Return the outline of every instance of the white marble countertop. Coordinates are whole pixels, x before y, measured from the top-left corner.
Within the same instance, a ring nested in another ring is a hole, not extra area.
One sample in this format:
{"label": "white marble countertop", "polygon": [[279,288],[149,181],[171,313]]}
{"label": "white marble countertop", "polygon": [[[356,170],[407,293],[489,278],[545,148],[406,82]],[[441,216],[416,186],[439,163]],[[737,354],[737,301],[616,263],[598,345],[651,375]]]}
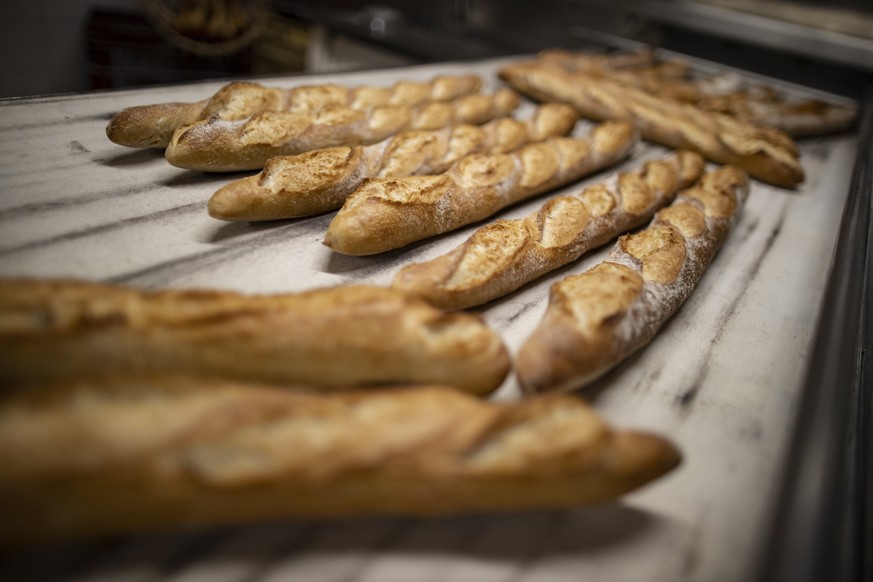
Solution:
{"label": "white marble countertop", "polygon": [[[856,143],[853,134],[803,141],[800,147],[808,179],[796,192],[754,183],[743,217],[691,298],[651,345],[583,394],[614,424],[665,432],[682,447],[685,463],[670,475],[614,504],[572,510],[428,520],[395,518],[318,522],[306,521],[143,536],[38,549],[0,559],[0,579],[71,578],[89,580],[180,580],[439,581],[745,581],[754,568],[787,446],[850,177]],[[154,288],[198,286],[257,292],[289,291],[352,282],[387,284],[401,265],[439,255],[469,236],[474,227],[372,258],[336,255],[319,243],[332,215],[271,223],[222,223],[206,215],[206,200],[232,177],[179,170],[166,164],[160,152],[127,149],[109,142],[103,130],[111,115],[126,106],[167,101],[195,101],[211,95],[220,83],[0,101],[0,276],[71,276]],[[602,250],[479,311],[515,351],[544,313],[549,285],[561,277],[584,270],[604,256]],[[501,59],[316,77],[264,78],[263,83],[286,86],[322,82],[385,84],[463,70],[482,74],[491,89],[499,84],[495,71]],[[633,168],[664,150],[644,143],[622,168]],[[542,197],[504,211],[503,218],[525,215],[543,203]],[[495,397],[515,398],[518,388],[511,377]],[[563,189],[569,192],[602,178],[603,174]]]}

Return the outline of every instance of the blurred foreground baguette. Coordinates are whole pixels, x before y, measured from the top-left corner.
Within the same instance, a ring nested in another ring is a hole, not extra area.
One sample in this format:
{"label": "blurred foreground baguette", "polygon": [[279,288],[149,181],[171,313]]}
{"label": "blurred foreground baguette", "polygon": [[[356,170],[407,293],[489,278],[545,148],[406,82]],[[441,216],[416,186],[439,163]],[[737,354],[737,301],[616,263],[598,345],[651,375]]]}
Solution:
{"label": "blurred foreground baguette", "polygon": [[507,404],[489,403],[441,386],[326,395],[258,385],[180,377],[136,377],[38,387],[0,395],[0,542],[7,543],[279,519],[375,515],[430,515],[567,507],[609,500],[658,478],[679,464],[680,454],[668,440],[652,434],[613,429],[579,399],[567,396],[540,397]]}
{"label": "blurred foreground baguette", "polygon": [[583,254],[636,227],[652,217],[657,210],[672,201],[680,190],[689,187],[702,175],[705,163],[701,156],[691,152],[679,151],[664,158],[647,162],[639,172],[622,172],[608,180],[585,188],[582,192],[552,198],[536,212],[519,219],[495,221],[480,228],[466,241],[448,253],[426,262],[408,265],[397,272],[392,287],[420,296],[436,307],[451,309],[471,307],[501,297],[546,274],[577,259]]}
{"label": "blurred foreground baguette", "polygon": [[432,101],[414,105],[387,105],[361,110],[341,105],[328,105],[314,111],[263,111],[238,120],[228,120],[215,116],[177,127],[165,152],[166,160],[174,166],[188,169],[220,172],[244,170],[260,170],[270,158],[337,146],[349,146],[375,143],[403,131],[414,129],[431,130],[458,123],[481,124],[498,117],[509,115],[520,103],[519,96],[511,89],[503,88],[492,94],[467,95],[443,102]]}
{"label": "blurred foreground baguette", "polygon": [[225,85],[210,98],[194,103],[166,103],[129,107],[114,115],[105,130],[109,139],[117,144],[132,147],[166,147],[177,127],[214,116],[227,120],[239,120],[264,111],[312,112],[327,106],[341,106],[356,109],[366,109],[388,105],[413,106],[429,101],[445,101],[479,91],[481,87],[481,79],[474,75],[439,76],[427,82],[401,81],[391,87],[362,86],[349,88],[333,84],[301,86],[289,89],[273,88],[250,82],[236,82]]}
{"label": "blurred foreground baguette", "polygon": [[707,112],[693,105],[649,94],[636,88],[610,81],[607,77],[568,72],[540,61],[526,61],[504,66],[499,73],[501,78],[519,91],[537,99],[570,103],[585,117],[595,119],[624,120],[635,124],[644,139],[677,149],[686,149],[697,152],[713,162],[738,166],[757,179],[779,186],[794,187],[804,181],[804,173],[798,158],[796,145],[787,134],[775,129],[759,127],[723,114]]}
{"label": "blurred foreground baguette", "polygon": [[618,122],[607,122],[594,127],[588,136],[581,138],[551,138],[541,143],[527,145],[514,152],[496,155],[476,154],[461,159],[444,174],[368,181],[351,194],[329,226],[324,241],[327,246],[341,253],[353,255],[367,255],[398,248],[419,240],[447,232],[489,217],[500,210],[520,201],[567,184],[612,165],[628,156],[638,141],[638,135],[630,124]]}
{"label": "blurred foreground baguette", "polygon": [[268,160],[263,171],[256,175],[234,181],[218,190],[210,199],[208,208],[211,216],[225,220],[270,220],[319,214],[340,208],[348,195],[367,178],[393,178],[418,174],[440,174],[461,158],[476,153],[504,153],[513,151],[526,144],[570,133],[578,119],[575,110],[567,104],[550,103],[538,107],[529,119],[522,121],[507,117],[496,119],[481,126],[463,124],[430,131],[407,131],[375,144],[364,146],[343,146],[313,151],[293,156],[281,156]]}
{"label": "blurred foreground baguette", "polygon": [[443,384],[481,395],[497,389],[510,367],[509,356],[499,336],[473,315],[442,313],[418,299],[390,289],[361,286],[327,288],[300,293],[275,295],[244,295],[225,291],[175,290],[149,292],[130,288],[77,281],[8,280],[0,282],[0,386],[120,374],[174,372],[287,384],[302,384],[324,388],[397,384]]}
{"label": "blurred foreground baguette", "polygon": [[680,307],[693,291],[727,236],[746,199],[749,186],[747,174],[729,166],[705,174],[699,184],[681,193],[671,205],[659,211],[647,229],[621,237],[606,260],[584,273],[567,277],[552,286],[548,307],[542,321],[521,347],[516,358],[516,369],[521,386],[528,394],[579,388],[596,379],[654,338],[660,328]]}

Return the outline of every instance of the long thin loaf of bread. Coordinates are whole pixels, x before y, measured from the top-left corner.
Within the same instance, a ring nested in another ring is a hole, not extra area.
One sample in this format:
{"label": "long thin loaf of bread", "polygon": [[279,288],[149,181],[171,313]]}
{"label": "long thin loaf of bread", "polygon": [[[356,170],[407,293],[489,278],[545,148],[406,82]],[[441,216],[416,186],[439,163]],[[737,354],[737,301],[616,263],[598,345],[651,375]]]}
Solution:
{"label": "long thin loaf of bread", "polygon": [[474,75],[440,76],[426,82],[401,81],[391,87],[360,86],[351,88],[333,84],[303,86],[287,89],[266,87],[254,82],[236,82],[225,85],[210,98],[193,103],[164,103],[126,108],[113,116],[106,129],[107,135],[112,142],[131,147],[166,147],[177,127],[215,116],[228,120],[239,120],[264,111],[312,112],[329,105],[363,109],[389,105],[411,106],[430,101],[445,101],[480,91],[481,79]]}
{"label": "long thin loaf of bread", "polygon": [[541,323],[519,350],[515,364],[521,386],[528,393],[575,389],[591,382],[652,340],[663,324],[677,311],[694,289],[727,235],[747,196],[749,179],[742,170],[728,166],[706,174],[698,185],[684,192],[669,206],[658,212],[650,225],[640,232],[622,237],[605,261],[584,273],[563,279],[552,287],[548,307]]}
{"label": "long thin loaf of bread", "polygon": [[329,105],[312,112],[280,111],[264,111],[240,120],[228,120],[215,116],[176,128],[164,156],[171,164],[182,168],[209,171],[261,170],[270,158],[337,146],[346,146],[375,143],[403,131],[414,129],[433,130],[457,123],[480,124],[511,113],[519,104],[519,96],[505,87],[490,95],[467,95],[448,102],[429,102],[413,106],[391,105],[362,110],[339,105]]}
{"label": "long thin loaf of bread", "polygon": [[613,123],[598,124],[585,138],[551,138],[541,143],[528,145],[515,152],[496,155],[474,155],[463,158],[444,174],[435,176],[415,176],[404,178],[367,181],[350,196],[329,226],[324,243],[333,249],[344,254],[365,255],[391,250],[425,238],[450,231],[486,218],[512,204],[571,182],[616,163],[628,155],[638,140],[637,134],[628,123]]}
{"label": "long thin loaf of bread", "polygon": [[555,64],[569,71],[606,77],[609,81],[638,88],[647,93],[696,105],[703,110],[726,114],[740,121],[758,126],[776,128],[795,138],[816,136],[845,131],[853,125],[857,117],[857,105],[850,102],[827,101],[815,98],[792,98],[785,92],[771,86],[761,85],[745,87],[741,76],[732,72],[704,75],[697,74],[686,62],[677,60],[656,61],[650,52],[650,63],[641,62],[635,66],[609,66],[613,62],[619,65],[641,53],[620,53],[616,55],[602,55],[554,50],[539,53],[538,59],[549,64]]}
{"label": "long thin loaf of bread", "polygon": [[451,309],[471,307],[501,297],[550,272],[577,259],[583,254],[644,223],[660,208],[672,201],[680,189],[689,188],[704,172],[704,158],[692,152],[680,151],[664,159],[647,162],[639,172],[621,173],[608,181],[591,186],[579,193],[553,198],[537,211],[521,219],[495,221],[479,229],[466,241],[450,252],[427,262],[408,265],[400,270],[393,281],[392,287],[420,296],[436,307]]}
{"label": "long thin loaf of bread", "polygon": [[8,543],[276,519],[376,515],[441,515],[474,512],[569,507],[612,499],[666,474],[681,461],[674,444],[652,433],[613,429],[577,397],[555,395],[506,404],[489,403],[449,388],[431,387],[325,395],[248,384],[178,377],[145,377],[41,387],[0,395],[0,543]]}
{"label": "long thin loaf of bread", "polygon": [[[647,70],[659,65],[653,50],[647,49],[626,52],[604,53],[571,51],[563,49],[553,48],[541,51],[536,57],[541,60],[556,64],[568,70],[589,72],[610,73],[626,70],[636,71]],[[670,61],[671,65],[680,66],[678,62]],[[682,71],[678,74],[685,75],[685,66]]]}
{"label": "long thin loaf of bread", "polygon": [[729,115],[744,122],[781,129],[793,137],[799,138],[817,136],[845,131],[852,127],[857,118],[858,106],[852,103],[834,103],[810,98],[792,100],[785,95],[765,87],[755,87],[723,94],[715,94],[704,96],[696,104],[704,110]]}
{"label": "long thin loaf of bread", "polygon": [[604,77],[568,72],[541,62],[523,62],[503,67],[499,73],[502,79],[521,92],[538,99],[571,103],[583,116],[594,119],[626,120],[635,124],[643,138],[672,148],[692,150],[717,163],[736,165],[760,180],[780,186],[793,187],[804,181],[804,173],[797,156],[796,145],[787,134],[775,129],[758,127],[726,115],[704,111],[696,106],[649,94],[630,86],[615,83]]}
{"label": "long thin loaf of bread", "polygon": [[500,338],[479,319],[467,314],[446,314],[400,292],[378,287],[352,286],[320,289],[303,293],[253,296],[221,291],[179,290],[147,292],[131,288],[76,281],[10,280],[0,282],[0,385],[10,385],[114,374],[172,372],[217,376],[263,382],[303,384],[325,388],[393,384],[440,384],[483,395],[497,388],[509,371],[509,356]]}
{"label": "long thin loaf of bread", "polygon": [[319,214],[340,208],[349,194],[368,178],[392,178],[421,174],[440,174],[463,157],[476,153],[504,153],[513,151],[526,144],[570,133],[578,119],[575,110],[567,104],[551,103],[540,106],[528,120],[521,121],[508,117],[499,118],[480,126],[465,124],[456,125],[437,130],[404,132],[381,142],[365,146],[342,146],[314,151],[294,156],[282,156],[270,159],[261,173],[232,182],[218,190],[209,201],[209,215],[224,220],[270,220]]}

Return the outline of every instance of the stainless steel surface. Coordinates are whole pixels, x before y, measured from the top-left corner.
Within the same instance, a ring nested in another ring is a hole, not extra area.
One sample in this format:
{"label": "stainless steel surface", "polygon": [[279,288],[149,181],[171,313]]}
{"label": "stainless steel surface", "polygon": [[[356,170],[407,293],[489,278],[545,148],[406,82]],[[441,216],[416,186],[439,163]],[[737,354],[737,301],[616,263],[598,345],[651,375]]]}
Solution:
{"label": "stainless steel surface", "polygon": [[[856,150],[856,138],[852,134],[804,141],[800,148],[809,179],[794,192],[755,183],[742,218],[695,293],[652,344],[583,393],[612,423],[665,432],[681,446],[686,460],[676,473],[616,503],[570,510],[424,520],[394,518],[324,522],[297,521],[195,532],[146,535],[36,549],[0,561],[0,579],[45,578],[97,580],[121,579],[369,581],[679,580],[748,580],[764,537],[800,396]],[[255,292],[288,291],[353,282],[387,284],[401,265],[441,254],[465,239],[474,227],[376,257],[346,257],[332,253],[319,242],[332,215],[269,224],[221,223],[206,215],[206,199],[232,177],[183,171],[168,165],[159,152],[128,150],[108,142],[103,131],[110,116],[124,106],[175,100],[198,100],[214,92],[218,83],[0,102],[0,275],[79,277],[127,283],[148,288],[205,286]],[[549,286],[561,277],[587,269],[606,254],[603,249],[479,311],[515,352],[545,310]],[[490,89],[497,86],[498,59],[316,77],[264,79],[265,83],[289,86],[322,82],[390,84],[400,79],[425,79],[439,73],[475,72],[484,76]],[[632,168],[666,150],[644,143],[622,168]],[[501,212],[501,217],[521,217],[542,205],[545,196]],[[515,379],[510,377],[495,398],[518,398]],[[603,178],[605,173],[560,190],[568,193]]]}

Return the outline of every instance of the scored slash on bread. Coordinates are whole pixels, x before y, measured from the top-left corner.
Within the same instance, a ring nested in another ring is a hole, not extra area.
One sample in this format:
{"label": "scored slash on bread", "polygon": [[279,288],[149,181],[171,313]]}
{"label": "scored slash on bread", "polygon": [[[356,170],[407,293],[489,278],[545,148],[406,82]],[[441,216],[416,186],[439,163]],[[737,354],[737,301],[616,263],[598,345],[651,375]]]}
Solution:
{"label": "scored slash on bread", "polygon": [[165,153],[168,163],[181,168],[217,172],[247,170],[260,170],[270,158],[337,146],[349,146],[375,143],[403,131],[414,129],[431,130],[458,123],[480,124],[510,114],[521,103],[515,91],[503,88],[490,95],[474,94],[443,102],[433,101],[410,106],[388,105],[362,110],[336,105],[329,105],[312,112],[268,111],[258,113],[240,120],[226,120],[216,116],[179,127],[174,133]]}
{"label": "scored slash on bread", "polygon": [[610,500],[662,476],[680,463],[680,453],[670,441],[654,434],[614,429],[578,398],[556,394],[513,403],[486,402],[445,387],[424,387],[324,395],[277,387],[189,377],[145,376],[78,382],[6,392],[0,398],[0,543],[32,541],[279,519],[376,515],[448,515],[467,512],[560,508]]}
{"label": "scored slash on bread", "polygon": [[177,127],[215,116],[227,120],[240,120],[265,111],[283,111],[301,113],[313,112],[327,106],[338,106],[364,110],[387,105],[412,106],[431,101],[448,101],[464,95],[478,92],[483,82],[477,75],[436,76],[428,82],[401,81],[390,87],[362,86],[350,88],[333,84],[304,86],[287,89],[266,87],[254,82],[236,82],[225,85],[210,98],[194,103],[167,103],[129,107],[114,115],[105,130],[109,139],[117,144],[132,147],[167,147]]}
{"label": "scored slash on bread", "polygon": [[245,295],[228,291],[174,290],[149,292],[127,287],[68,280],[11,280],[0,281],[0,383],[7,386],[115,374],[142,374],[168,372],[227,377],[251,381],[300,384],[324,388],[394,384],[436,383],[483,395],[498,388],[510,369],[509,355],[499,336],[474,315],[444,313],[418,299],[388,288],[361,286],[326,288],[306,292],[271,295]]}
{"label": "scored slash on bread", "polygon": [[373,180],[367,181],[350,195],[327,229],[324,243],[335,251],[352,255],[366,255],[390,250],[482,220],[515,203],[566,184],[614,164],[627,157],[638,140],[638,135],[629,123],[609,122],[594,127],[588,136],[580,138],[551,138],[540,143],[525,146],[514,152],[496,155],[477,154],[463,158],[442,175]]}
{"label": "scored slash on bread", "polygon": [[584,273],[567,277],[552,286],[547,310],[539,325],[521,347],[514,361],[521,388],[528,393],[575,389],[593,381],[652,340],[660,328],[679,308],[692,292],[728,234],[747,197],[749,184],[746,172],[727,165],[704,175],[699,184],[681,193],[671,205],[659,211],[646,229],[620,238],[606,260]]}
{"label": "scored slash on bread", "polygon": [[643,138],[676,149],[687,149],[699,153],[715,163],[736,165],[760,180],[779,186],[794,187],[803,182],[804,174],[798,158],[796,145],[788,135],[776,129],[756,126],[723,114],[707,112],[693,105],[650,94],[630,86],[619,84],[601,76],[572,73],[534,60],[505,66],[498,72],[501,78],[516,89],[536,99],[571,103],[585,118],[623,120],[634,123]]}
{"label": "scored slash on bread", "polygon": [[587,187],[581,192],[551,199],[537,211],[523,218],[511,220],[498,220],[479,229],[466,241],[448,253],[426,262],[408,265],[397,273],[391,286],[423,298],[433,305],[445,309],[457,309],[475,306],[503,296],[544,275],[579,258],[583,254],[644,223],[659,209],[673,200],[679,190],[687,188],[699,179],[704,170],[704,158],[692,152],[680,151],[665,158],[647,162],[639,172],[619,173],[610,180]]}
{"label": "scored slash on bread", "polygon": [[270,220],[319,214],[340,208],[348,195],[367,178],[392,178],[421,174],[440,174],[462,157],[476,153],[504,153],[513,151],[526,144],[569,133],[576,124],[577,115],[571,105],[550,103],[539,106],[528,119],[522,121],[507,117],[498,118],[479,126],[467,124],[454,125],[438,130],[404,132],[381,142],[365,146],[346,146],[317,150],[293,156],[283,156],[269,159],[261,173],[232,182],[218,190],[209,201],[209,215],[224,220]]}

